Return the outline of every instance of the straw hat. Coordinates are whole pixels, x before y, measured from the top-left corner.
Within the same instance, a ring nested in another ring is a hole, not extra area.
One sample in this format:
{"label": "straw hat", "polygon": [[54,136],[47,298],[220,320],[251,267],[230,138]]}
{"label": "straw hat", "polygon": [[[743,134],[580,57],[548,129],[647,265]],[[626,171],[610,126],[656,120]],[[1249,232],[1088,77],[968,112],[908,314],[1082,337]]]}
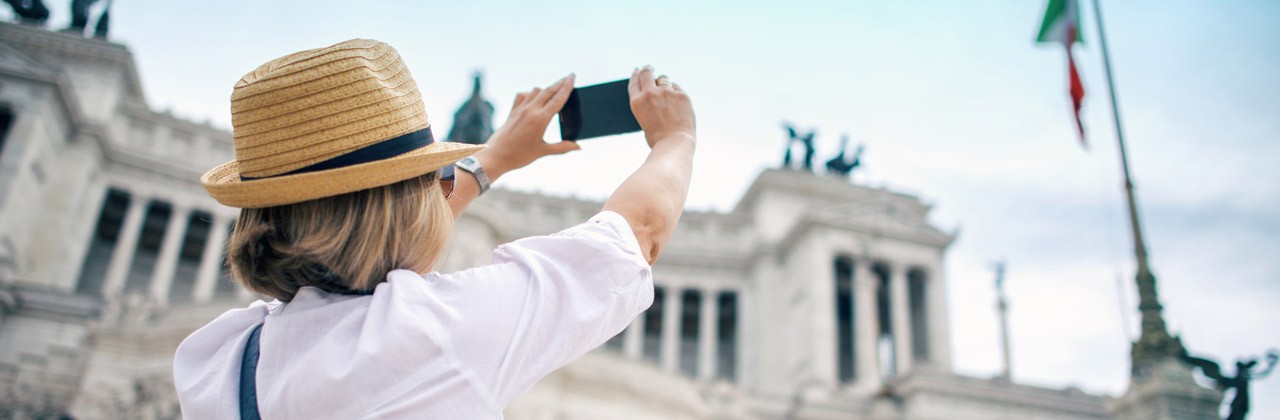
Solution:
{"label": "straw hat", "polygon": [[354,39],[325,48],[302,51],[267,62],[236,82],[231,99],[235,160],[213,168],[202,176],[201,182],[214,200],[231,207],[256,208],[284,205],[377,187],[424,175],[481,150],[483,146],[434,141],[419,89],[397,52],[387,44],[372,40]]}

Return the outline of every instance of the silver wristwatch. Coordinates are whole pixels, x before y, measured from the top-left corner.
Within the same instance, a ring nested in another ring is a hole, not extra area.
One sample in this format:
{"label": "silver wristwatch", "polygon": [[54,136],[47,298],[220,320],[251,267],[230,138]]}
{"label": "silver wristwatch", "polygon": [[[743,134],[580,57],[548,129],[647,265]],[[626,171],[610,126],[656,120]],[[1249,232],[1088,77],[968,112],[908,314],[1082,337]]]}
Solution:
{"label": "silver wristwatch", "polygon": [[490,182],[479,162],[472,157],[466,157],[455,163],[456,168],[472,174],[479,185],[479,194],[482,194],[490,188]]}

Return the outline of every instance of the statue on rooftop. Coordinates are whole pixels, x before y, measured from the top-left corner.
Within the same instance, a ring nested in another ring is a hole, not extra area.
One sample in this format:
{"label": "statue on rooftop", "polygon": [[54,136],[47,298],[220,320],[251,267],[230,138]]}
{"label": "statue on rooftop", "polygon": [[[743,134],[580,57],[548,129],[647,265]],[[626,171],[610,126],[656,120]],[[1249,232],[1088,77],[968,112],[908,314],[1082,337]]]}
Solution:
{"label": "statue on rooftop", "polygon": [[783,168],[791,168],[792,164],[792,147],[795,142],[799,141],[805,148],[805,153],[803,163],[803,169],[811,172],[813,167],[812,162],[813,156],[815,152],[814,139],[816,135],[816,130],[812,130],[802,135],[794,126],[789,123],[784,122],[783,126],[787,131],[789,136],[786,146],[786,151],[784,155]]}
{"label": "statue on rooftop", "polygon": [[1231,388],[1235,388],[1235,395],[1230,406],[1230,412],[1226,420],[1243,420],[1249,409],[1249,381],[1257,379],[1261,379],[1270,374],[1280,356],[1280,352],[1271,349],[1266,356],[1267,366],[1259,372],[1253,372],[1259,361],[1254,358],[1237,359],[1235,376],[1229,377],[1223,374],[1219,365],[1215,361],[1188,355],[1183,355],[1183,360],[1195,367],[1199,368],[1205,376],[1213,380],[1219,389],[1225,391]]}
{"label": "statue on rooftop", "polygon": [[474,75],[472,96],[454,113],[454,121],[446,141],[473,144],[484,144],[494,132],[492,119],[494,110],[493,105],[481,96],[482,84],[482,75],[478,70]]}
{"label": "statue on rooftop", "polygon": [[846,160],[845,153],[850,138],[846,134],[841,137],[839,153],[834,157],[826,162],[826,166],[828,173],[844,178],[847,178],[853,170],[860,166],[860,158],[864,149],[864,145],[860,144],[854,152],[852,159]]}
{"label": "statue on rooftop", "polygon": [[71,23],[65,31],[83,35],[88,24],[89,16],[89,8],[98,0],[72,0],[70,7],[72,15]]}
{"label": "statue on rooftop", "polygon": [[108,0],[107,4],[104,8],[95,25],[94,34],[94,38],[106,40],[109,29],[109,10],[113,0]]}
{"label": "statue on rooftop", "polygon": [[19,22],[25,24],[36,26],[43,26],[50,15],[50,11],[41,0],[3,0],[10,5]]}

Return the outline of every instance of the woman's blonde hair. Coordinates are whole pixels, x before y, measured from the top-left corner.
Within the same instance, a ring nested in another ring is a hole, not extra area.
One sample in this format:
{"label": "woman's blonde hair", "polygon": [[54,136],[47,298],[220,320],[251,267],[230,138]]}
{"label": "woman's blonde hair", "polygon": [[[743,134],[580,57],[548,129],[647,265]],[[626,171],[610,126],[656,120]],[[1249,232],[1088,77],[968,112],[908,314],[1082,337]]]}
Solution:
{"label": "woman's blonde hair", "polygon": [[337,293],[370,293],[393,269],[406,269],[421,273],[429,271],[440,256],[452,231],[452,215],[433,173],[385,186],[283,206],[242,210],[228,242],[228,261],[232,274],[239,284],[261,295],[289,302],[301,287],[310,286]]}

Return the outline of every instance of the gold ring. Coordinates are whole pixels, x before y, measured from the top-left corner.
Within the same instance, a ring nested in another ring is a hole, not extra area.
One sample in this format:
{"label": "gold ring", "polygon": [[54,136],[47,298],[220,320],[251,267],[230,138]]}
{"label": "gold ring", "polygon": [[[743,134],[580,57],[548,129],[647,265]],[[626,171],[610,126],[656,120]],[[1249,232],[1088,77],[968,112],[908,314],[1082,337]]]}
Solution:
{"label": "gold ring", "polygon": [[673,82],[665,75],[660,75],[656,80],[656,84],[659,86],[669,86],[673,85]]}

